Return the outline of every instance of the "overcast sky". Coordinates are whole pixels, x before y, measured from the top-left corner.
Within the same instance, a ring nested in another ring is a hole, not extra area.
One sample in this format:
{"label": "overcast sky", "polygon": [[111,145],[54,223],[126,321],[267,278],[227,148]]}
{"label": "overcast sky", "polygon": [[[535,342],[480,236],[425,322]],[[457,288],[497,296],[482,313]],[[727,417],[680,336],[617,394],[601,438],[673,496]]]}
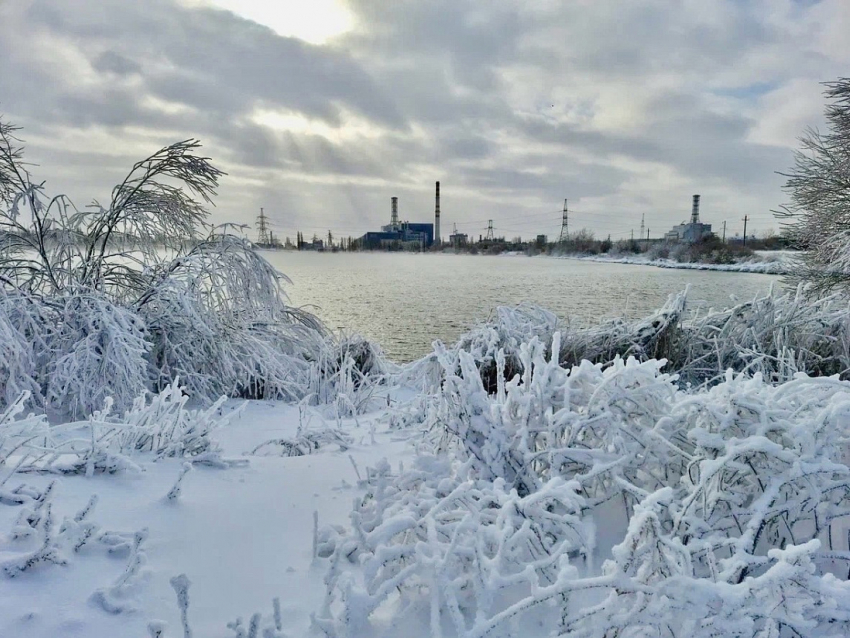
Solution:
{"label": "overcast sky", "polygon": [[23,127],[28,159],[51,193],[65,192],[79,204],[108,199],[111,188],[135,162],[171,141],[199,137],[206,153],[226,172],[212,213],[214,221],[252,222],[262,205],[281,236],[316,232],[355,236],[389,221],[390,196],[398,196],[401,219],[432,222],[434,181],[441,180],[444,237],[453,227],[477,236],[492,218],[497,233],[508,236],[558,233],[564,197],[569,199],[572,229],[588,227],[599,236],[626,237],[644,215],[653,237],[689,216],[692,193],[702,194],[702,220],[740,234],[745,214],[757,232],[779,227],[769,211],[785,201],[777,171],[788,169],[802,129],[822,124],[822,82],[847,74],[850,51],[850,2],[846,0],[497,0],[144,0],[0,0],[0,114]]}

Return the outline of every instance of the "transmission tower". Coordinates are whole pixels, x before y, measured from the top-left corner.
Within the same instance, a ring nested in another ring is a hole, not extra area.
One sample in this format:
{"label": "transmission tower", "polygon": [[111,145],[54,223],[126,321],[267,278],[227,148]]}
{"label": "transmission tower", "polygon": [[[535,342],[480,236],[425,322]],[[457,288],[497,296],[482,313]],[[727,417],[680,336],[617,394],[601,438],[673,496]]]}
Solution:
{"label": "transmission tower", "polygon": [[492,220],[488,220],[488,224],[487,233],[485,239],[488,240],[494,240],[494,233],[493,222]]}
{"label": "transmission tower", "polygon": [[562,220],[562,225],[559,238],[559,243],[566,242],[568,239],[569,234],[568,227],[568,210],[567,199],[565,199],[564,204]]}
{"label": "transmission tower", "polygon": [[642,241],[644,239],[645,231],[645,225],[644,214],[642,214],[641,223],[640,228],[639,237]]}
{"label": "transmission tower", "polygon": [[260,214],[257,219],[258,237],[258,244],[262,245],[266,245],[270,244],[268,219],[264,214],[263,208],[260,209]]}

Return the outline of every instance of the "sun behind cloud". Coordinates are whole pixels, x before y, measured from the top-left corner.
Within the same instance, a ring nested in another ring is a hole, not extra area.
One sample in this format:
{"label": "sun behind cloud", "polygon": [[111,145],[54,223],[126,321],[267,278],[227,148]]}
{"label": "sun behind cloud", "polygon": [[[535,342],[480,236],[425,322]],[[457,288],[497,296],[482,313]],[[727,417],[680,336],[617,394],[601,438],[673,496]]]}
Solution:
{"label": "sun behind cloud", "polygon": [[270,28],[281,36],[297,38],[313,44],[321,45],[353,28],[354,17],[341,0],[273,0],[183,0],[184,4],[191,6],[209,6],[230,11],[239,16]]}

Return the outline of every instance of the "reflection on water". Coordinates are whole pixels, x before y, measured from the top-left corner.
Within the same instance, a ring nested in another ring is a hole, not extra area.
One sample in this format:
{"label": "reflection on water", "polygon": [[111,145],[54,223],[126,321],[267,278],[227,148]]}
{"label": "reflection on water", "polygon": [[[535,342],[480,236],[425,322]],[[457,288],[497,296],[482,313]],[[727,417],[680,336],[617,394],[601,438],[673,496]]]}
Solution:
{"label": "reflection on water", "polygon": [[397,361],[409,361],[428,353],[435,338],[451,343],[474,322],[487,318],[495,306],[534,302],[565,318],[585,323],[616,316],[638,319],[660,306],[669,296],[691,284],[690,303],[718,309],[768,290],[780,278],[768,275],[668,269],[538,257],[368,253],[324,253],[269,251],[263,254],[294,282],[286,288],[294,305],[314,305],[316,314],[332,329],[357,332],[381,344],[388,356]]}

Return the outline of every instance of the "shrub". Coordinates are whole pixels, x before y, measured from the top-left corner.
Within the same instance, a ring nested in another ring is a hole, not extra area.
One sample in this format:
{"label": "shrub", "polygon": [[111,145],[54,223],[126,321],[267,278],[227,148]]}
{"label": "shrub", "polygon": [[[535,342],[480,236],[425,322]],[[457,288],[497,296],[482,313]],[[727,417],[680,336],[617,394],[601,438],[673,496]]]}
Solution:
{"label": "shrub", "polygon": [[[339,349],[316,317],[288,305],[282,285],[288,280],[268,263],[246,239],[229,233],[226,227],[210,228],[204,203],[210,203],[221,172],[197,152],[201,144],[192,139],[167,146],[136,165],[114,190],[107,207],[96,203],[81,213],[63,196],[46,199],[42,183],[34,182],[26,169],[16,128],[0,120],[0,317],[0,402],[8,404],[23,390],[61,412],[90,414],[111,397],[120,411],[129,408],[134,398],[147,389],[162,390],[179,378],[192,396],[210,402],[222,395],[235,397],[326,400],[361,364],[377,370],[380,354],[375,350],[370,363],[351,353],[333,371],[325,367]],[[371,372],[356,371],[358,387]],[[357,411],[363,397],[345,409]]]}

